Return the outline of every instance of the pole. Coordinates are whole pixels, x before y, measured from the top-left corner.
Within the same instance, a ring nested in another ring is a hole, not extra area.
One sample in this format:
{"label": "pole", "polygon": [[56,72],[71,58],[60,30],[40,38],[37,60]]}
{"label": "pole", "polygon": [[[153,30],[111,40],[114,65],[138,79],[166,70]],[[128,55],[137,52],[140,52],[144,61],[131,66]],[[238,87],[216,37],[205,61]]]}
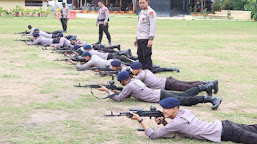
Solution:
{"label": "pole", "polygon": [[122,0],[120,0],[120,12],[121,12]]}

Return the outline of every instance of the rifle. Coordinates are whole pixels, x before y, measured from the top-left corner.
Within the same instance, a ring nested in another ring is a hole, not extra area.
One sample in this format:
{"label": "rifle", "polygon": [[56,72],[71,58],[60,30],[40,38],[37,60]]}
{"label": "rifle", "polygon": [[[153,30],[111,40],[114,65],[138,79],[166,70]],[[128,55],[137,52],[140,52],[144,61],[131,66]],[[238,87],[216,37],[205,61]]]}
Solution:
{"label": "rifle", "polygon": [[59,50],[72,50],[72,48],[70,47],[62,47],[58,48],[55,48],[53,49],[54,51]]}
{"label": "rifle", "polygon": [[[115,86],[115,82],[113,81],[109,81],[107,85],[105,84],[101,85],[104,86],[108,89],[113,90],[115,90],[122,91],[123,89],[124,88]],[[96,84],[86,85],[82,85],[79,83],[78,85],[74,85],[74,87],[82,87],[87,88],[85,87],[96,88],[101,88],[100,84]]]}
{"label": "rifle", "polygon": [[101,77],[110,76],[112,77],[112,80],[114,80],[114,77],[118,75],[119,71],[99,71],[99,74]]}
{"label": "rifle", "polygon": [[16,39],[16,40],[13,41],[21,41],[25,42],[26,41],[33,42],[33,39],[26,39],[28,40],[20,39],[21,40]]}
{"label": "rifle", "polygon": [[112,71],[114,70],[110,69],[108,65],[106,66],[105,67],[105,68],[92,67],[78,70],[79,71],[84,71],[88,70],[97,71],[95,70],[102,71]]}
{"label": "rifle", "polygon": [[[163,117],[164,119],[163,113],[155,108],[156,107],[151,106],[150,108],[150,112],[149,110],[140,109],[138,108],[134,109],[136,108],[129,109],[129,112],[121,112],[118,114],[113,114],[112,110],[111,113],[112,114],[107,114],[103,116],[106,117],[113,117],[126,116],[132,118],[133,116],[133,115],[129,113],[132,112],[139,115],[141,117],[149,117],[151,119],[153,117],[157,118],[159,117]],[[162,123],[158,123],[158,125],[160,124]]]}
{"label": "rifle", "polygon": [[62,54],[67,53],[68,54],[72,54],[74,52],[71,50],[54,50],[50,53],[55,53]]}
{"label": "rifle", "polygon": [[29,34],[31,32],[25,31],[23,32],[13,33],[16,34]]}
{"label": "rifle", "polygon": [[44,44],[43,45],[39,45],[37,46],[42,46],[42,50],[47,50],[47,47],[50,47],[50,45]]}
{"label": "rifle", "polygon": [[[101,86],[105,86],[107,89],[114,90],[122,91],[123,89],[124,88],[115,86],[115,82],[114,81],[110,81],[107,83],[109,83],[108,85],[104,84]],[[101,88],[100,84],[83,85],[82,85],[79,83],[78,85],[74,85],[74,87],[85,87],[83,88],[90,87],[91,89],[91,94],[97,98],[98,99],[100,99],[100,98],[94,95],[92,89],[95,88]],[[110,98],[114,96],[119,94],[120,93],[116,93],[114,94],[106,96],[108,97],[102,98],[103,99],[105,99]]]}
{"label": "rifle", "polygon": [[55,60],[53,61],[66,61],[71,60],[77,62],[86,62],[85,59],[78,59],[80,58],[74,59],[58,59],[58,58]]}
{"label": "rifle", "polygon": [[176,71],[178,74],[180,72],[179,68],[168,68],[172,71]]}

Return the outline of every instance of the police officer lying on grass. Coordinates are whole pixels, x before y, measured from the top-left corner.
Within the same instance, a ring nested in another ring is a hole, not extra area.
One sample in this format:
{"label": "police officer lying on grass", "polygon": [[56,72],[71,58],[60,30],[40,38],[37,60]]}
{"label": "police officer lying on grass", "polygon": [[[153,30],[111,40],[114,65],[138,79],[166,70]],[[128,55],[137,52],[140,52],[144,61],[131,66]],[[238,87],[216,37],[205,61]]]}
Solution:
{"label": "police officer lying on grass", "polygon": [[164,127],[157,129],[159,130],[154,130],[150,128],[144,123],[143,119],[136,114],[131,112],[133,120],[137,120],[145,130],[145,134],[151,138],[151,139],[155,139],[160,138],[171,133],[177,133],[183,137],[197,139],[206,140],[219,143],[222,141],[231,141],[239,143],[253,144],[257,144],[257,124],[253,125],[238,124],[232,121],[227,120],[223,121],[219,121],[207,122],[198,119],[192,111],[184,109],[180,109],[179,106],[181,104],[179,100],[175,98],[170,97],[162,100],[159,103],[163,109],[163,117],[173,119],[169,122],[167,122],[166,119],[160,118],[155,119],[156,123],[162,123]]}
{"label": "police officer lying on grass", "polygon": [[[30,32],[29,34],[25,34],[25,36],[33,36],[34,32],[34,30],[37,28],[34,28],[30,25],[28,25],[28,30],[29,28]],[[46,32],[44,33],[50,34],[54,34],[55,35],[63,31],[58,30],[57,31],[49,32],[44,31]]]}
{"label": "police officer lying on grass", "polygon": [[96,55],[100,57],[105,60],[114,59],[118,59],[124,62],[126,62],[131,63],[135,61],[128,58],[125,56],[124,56],[120,54],[124,53],[128,56],[130,56],[131,52],[130,50],[125,51],[125,52],[109,53],[100,52],[96,50],[95,50],[90,46],[92,45],[86,45],[83,47],[84,51],[88,51],[91,55]]}
{"label": "police officer lying on grass", "polygon": [[213,105],[212,110],[214,110],[218,108],[221,103],[222,99],[220,98],[213,97],[209,96],[195,96],[200,92],[198,88],[195,87],[190,89],[183,93],[177,93],[159,89],[154,90],[149,88],[141,81],[140,80],[131,78],[128,72],[127,71],[123,71],[118,74],[118,81],[124,86],[123,90],[119,93],[116,93],[116,91],[112,91],[107,89],[106,87],[102,86],[98,90],[107,92],[110,95],[108,96],[113,95],[110,98],[118,102],[120,102],[124,99],[131,96],[136,98],[142,101],[148,102],[157,103],[162,100],[169,97],[174,97],[178,99],[183,106],[190,106],[195,105],[201,103],[210,103]]}
{"label": "police officer lying on grass", "polygon": [[206,91],[210,97],[212,94],[212,89],[214,89],[214,93],[215,95],[218,91],[218,82],[217,80],[210,82],[190,81],[192,82],[183,81],[179,81],[171,77],[165,78],[160,78],[155,75],[149,70],[145,69],[145,70],[142,69],[142,65],[140,62],[136,62],[130,65],[130,67],[134,70],[132,71],[135,76],[135,78],[140,80],[146,84],[146,86],[147,86],[153,89],[162,89],[176,91],[185,91],[189,89],[194,87],[198,87],[201,91]]}
{"label": "police officer lying on grass", "polygon": [[33,42],[29,43],[26,41],[24,42],[28,45],[50,45],[59,43],[60,42],[56,39],[45,38],[45,37],[39,35],[39,33],[34,33],[33,36],[35,40]]}
{"label": "police officer lying on grass", "polygon": [[64,38],[62,33],[58,33],[60,34],[57,34],[57,37],[60,42],[57,44],[53,44],[49,46],[52,47],[59,48],[64,47],[74,47],[70,44],[72,43],[65,37]]}
{"label": "police officer lying on grass", "polygon": [[79,70],[84,70],[91,67],[104,68],[106,68],[106,66],[110,66],[110,64],[112,60],[113,59],[107,60],[105,60],[96,55],[92,55],[88,52],[83,52],[81,56],[85,61],[86,63],[81,65],[75,62],[74,62],[71,60],[67,61],[69,62],[73,64],[74,64],[78,71]]}
{"label": "police officer lying on grass", "polygon": [[[112,69],[115,70],[123,71],[129,69],[130,69],[131,73],[132,71],[132,69],[131,68],[127,66],[122,64],[123,63],[116,61],[118,60],[115,60],[115,64],[113,65],[111,62]],[[162,68],[156,65],[153,65],[151,71],[152,73],[156,73],[165,72],[174,71],[174,69],[172,68]]]}

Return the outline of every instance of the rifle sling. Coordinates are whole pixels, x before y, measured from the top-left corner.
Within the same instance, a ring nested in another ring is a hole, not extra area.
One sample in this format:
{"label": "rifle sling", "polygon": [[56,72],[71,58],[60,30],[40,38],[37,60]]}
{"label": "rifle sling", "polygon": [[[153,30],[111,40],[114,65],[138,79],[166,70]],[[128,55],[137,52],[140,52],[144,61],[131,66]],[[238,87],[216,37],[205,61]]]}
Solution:
{"label": "rifle sling", "polygon": [[108,97],[106,97],[101,99],[106,99],[114,97],[115,95],[119,95],[121,93],[116,93],[114,94],[106,96]]}
{"label": "rifle sling", "polygon": [[145,80],[147,75],[147,71],[144,70],[145,72],[144,78],[143,78],[142,82],[144,82],[144,80]]}

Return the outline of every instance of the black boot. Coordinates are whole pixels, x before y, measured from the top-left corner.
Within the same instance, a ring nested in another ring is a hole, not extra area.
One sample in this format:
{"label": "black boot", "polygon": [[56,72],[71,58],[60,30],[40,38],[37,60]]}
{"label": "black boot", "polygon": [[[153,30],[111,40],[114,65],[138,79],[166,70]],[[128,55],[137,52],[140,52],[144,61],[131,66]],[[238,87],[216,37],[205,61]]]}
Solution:
{"label": "black boot", "polygon": [[130,49],[126,50],[125,50],[119,53],[120,55],[124,55],[128,58],[129,58],[133,55],[132,54]]}
{"label": "black boot", "polygon": [[212,82],[214,86],[214,94],[217,94],[218,92],[218,80],[216,80],[212,81]]}
{"label": "black boot", "polygon": [[212,90],[214,87],[215,86],[211,83],[207,84],[203,85],[203,84],[198,86],[200,91],[198,92],[206,91],[209,96],[212,96]]}
{"label": "black boot", "polygon": [[134,63],[135,61],[124,56],[121,56],[121,61],[124,62],[130,63]]}
{"label": "black boot", "polygon": [[212,109],[213,110],[219,109],[218,108],[222,101],[222,98],[208,96],[204,96],[204,103],[212,103],[213,106]]}
{"label": "black boot", "polygon": [[115,45],[114,48],[117,48],[120,52],[120,45]]}
{"label": "black boot", "polygon": [[138,57],[136,56],[131,56],[130,59],[137,61],[138,61]]}

